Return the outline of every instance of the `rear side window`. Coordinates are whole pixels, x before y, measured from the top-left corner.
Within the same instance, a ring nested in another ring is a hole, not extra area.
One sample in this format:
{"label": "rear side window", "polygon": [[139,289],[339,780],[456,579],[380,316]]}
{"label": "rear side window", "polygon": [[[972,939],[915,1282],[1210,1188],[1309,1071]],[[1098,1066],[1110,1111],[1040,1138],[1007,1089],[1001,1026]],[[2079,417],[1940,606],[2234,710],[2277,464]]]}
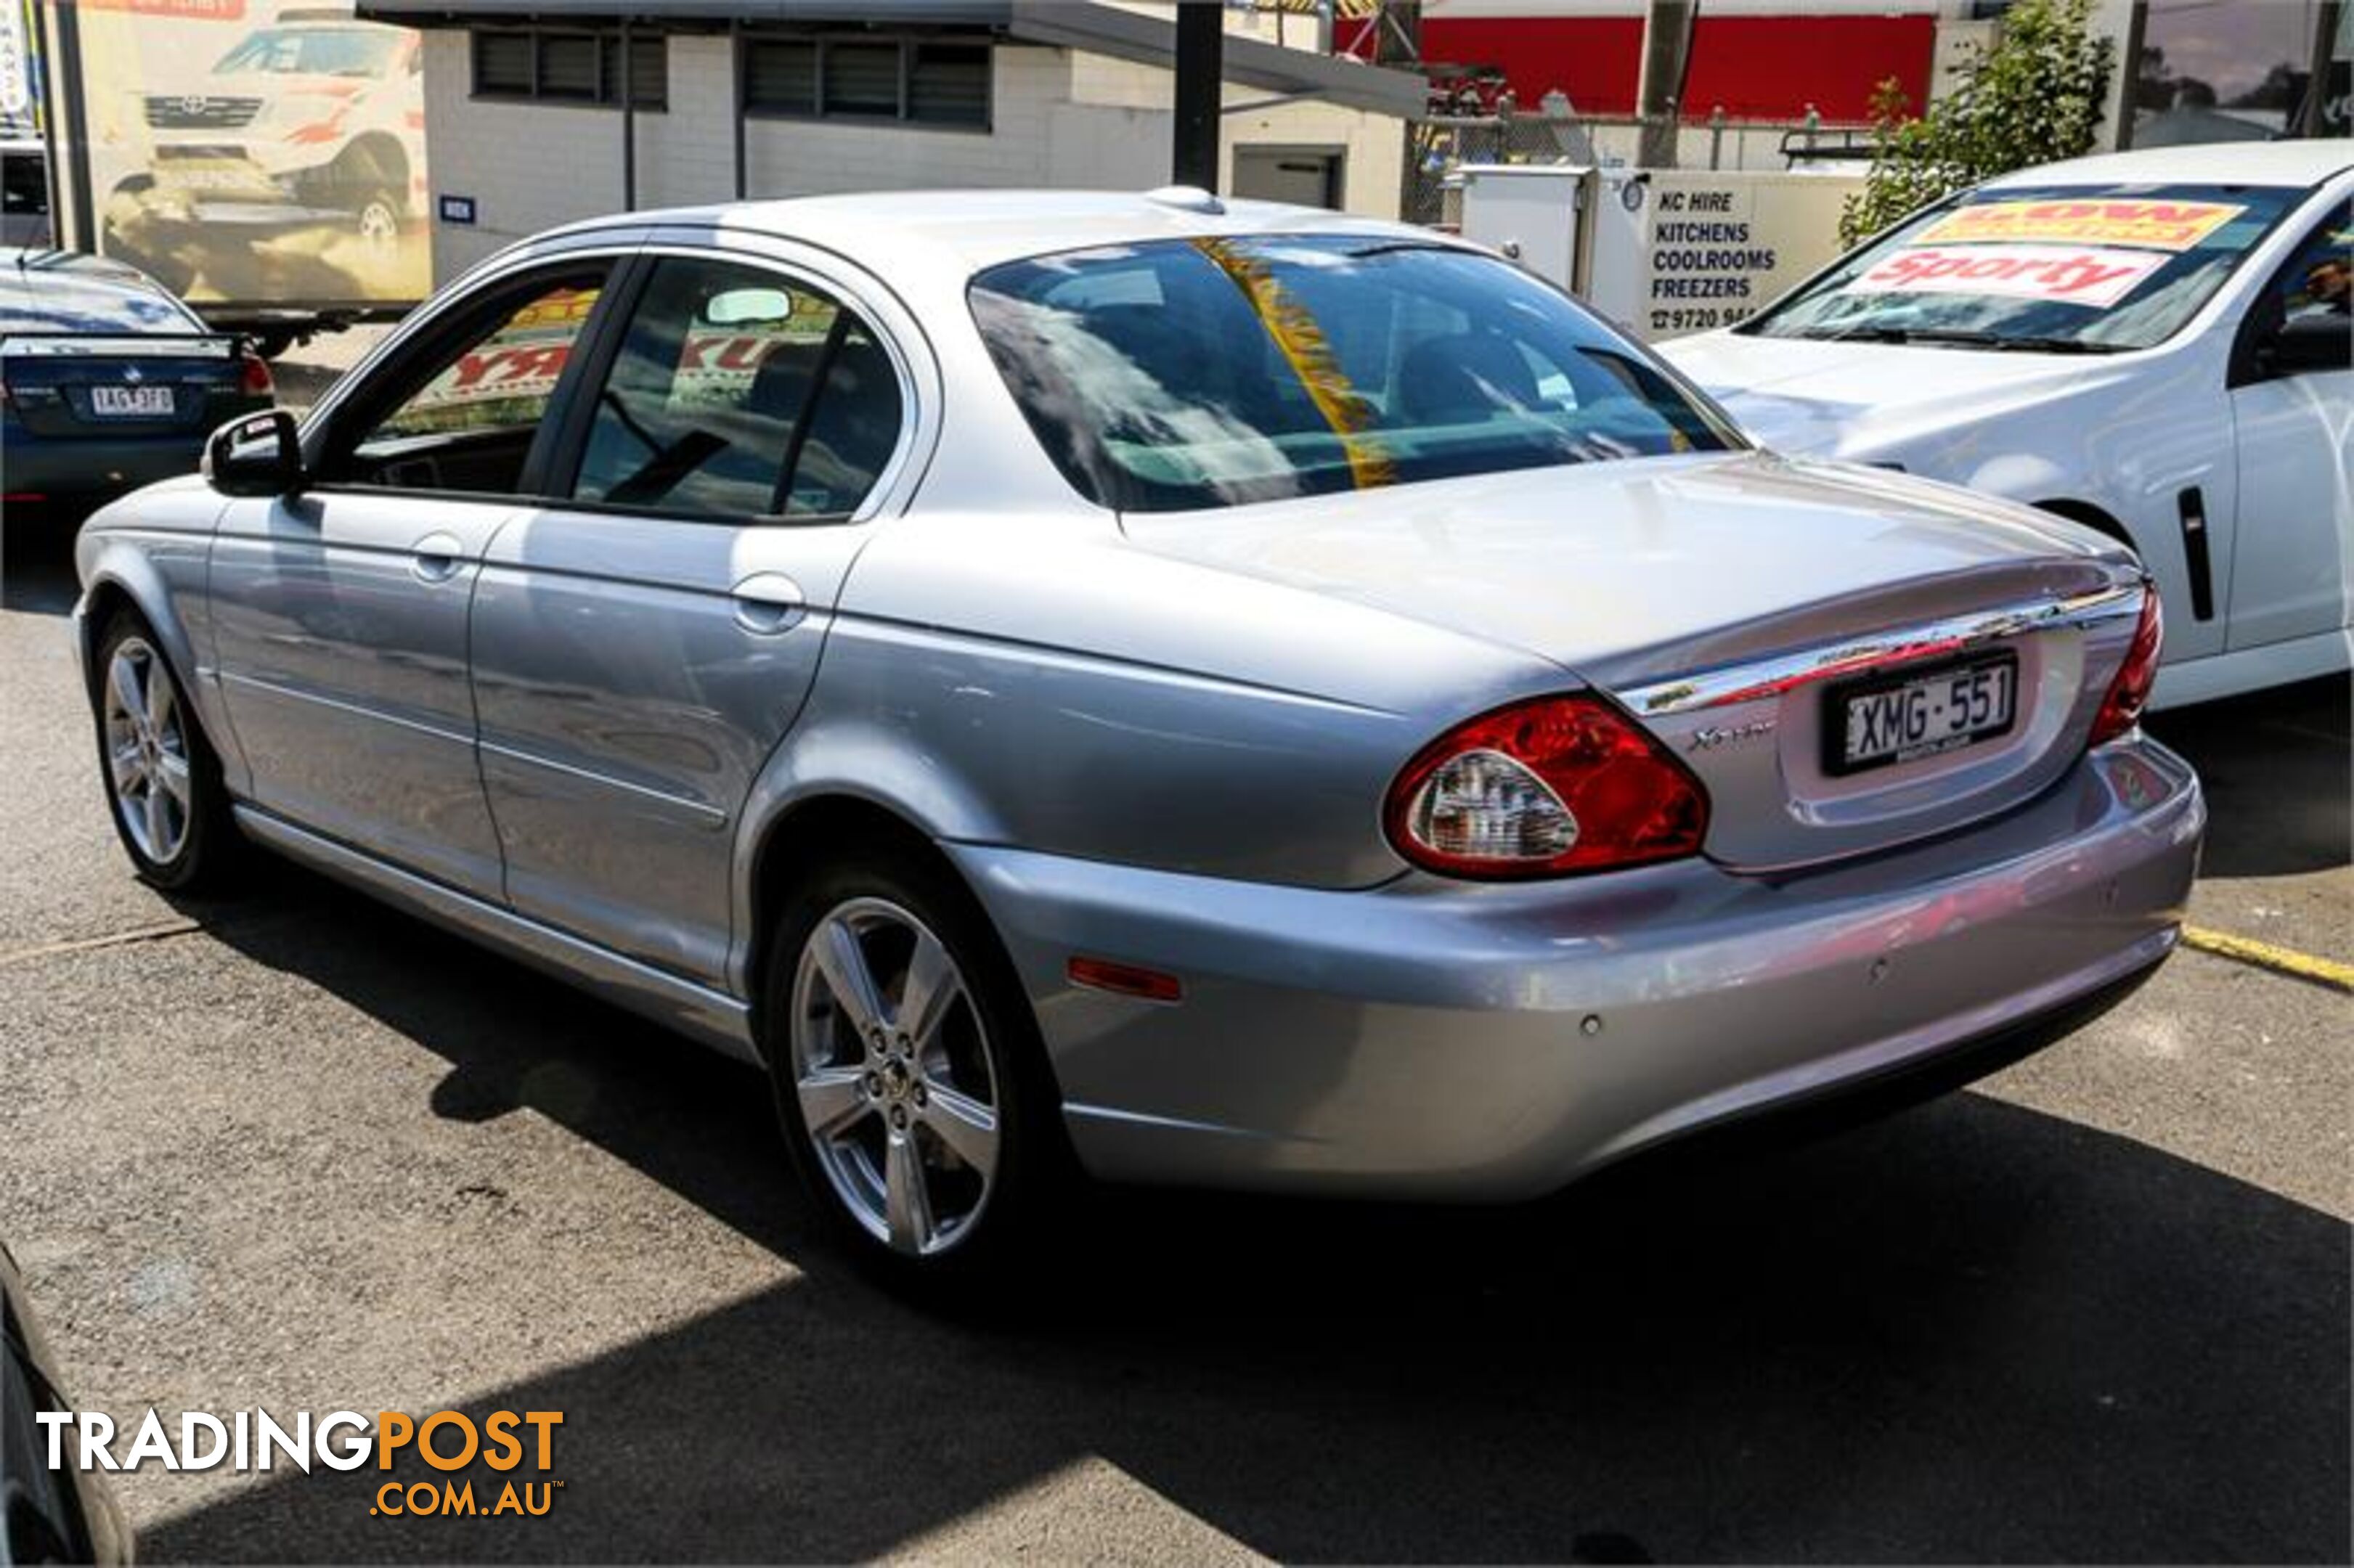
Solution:
{"label": "rear side window", "polygon": [[633,310],[597,405],[571,493],[576,500],[718,519],[774,515],[813,517],[847,514],[865,498],[897,444],[902,415],[898,379],[888,355],[864,322],[821,291],[768,271],[734,263],[673,258],[658,262]]}

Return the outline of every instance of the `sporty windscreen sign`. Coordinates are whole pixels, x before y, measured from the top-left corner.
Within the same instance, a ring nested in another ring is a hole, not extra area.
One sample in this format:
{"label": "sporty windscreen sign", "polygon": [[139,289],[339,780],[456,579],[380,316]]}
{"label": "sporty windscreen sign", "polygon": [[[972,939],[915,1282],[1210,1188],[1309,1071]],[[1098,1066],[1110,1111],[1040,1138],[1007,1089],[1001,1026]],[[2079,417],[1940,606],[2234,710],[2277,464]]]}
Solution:
{"label": "sporty windscreen sign", "polygon": [[2037,299],[2099,307],[2112,306],[2167,262],[2164,253],[2073,246],[2003,244],[1989,246],[1924,247],[1897,250],[1861,274],[1851,286],[1856,291],[1874,293],[1948,293]]}

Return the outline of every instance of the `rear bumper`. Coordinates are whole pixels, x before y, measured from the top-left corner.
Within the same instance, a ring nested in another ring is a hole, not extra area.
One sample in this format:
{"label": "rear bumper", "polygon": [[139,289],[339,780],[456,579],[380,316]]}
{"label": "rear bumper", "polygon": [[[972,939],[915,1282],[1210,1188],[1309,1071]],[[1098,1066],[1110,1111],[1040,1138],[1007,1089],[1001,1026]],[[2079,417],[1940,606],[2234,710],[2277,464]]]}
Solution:
{"label": "rear bumper", "polygon": [[[197,469],[209,429],[194,429],[133,438],[42,438],[10,429],[0,451],[0,467],[5,467],[5,489],[8,494],[34,494],[59,500],[92,503],[118,496],[156,481],[194,472]],[[221,416],[226,420],[243,409],[234,408]]]}
{"label": "rear bumper", "polygon": [[[1940,841],[1808,874],[1737,877],[1697,861],[1574,883],[1472,886],[1412,875],[1373,891],[1330,892],[1156,873],[998,848],[949,845],[997,923],[1036,1008],[1078,1154],[1093,1171],[1116,1179],[1427,1198],[1511,1199],[1540,1195],[1637,1150],[1717,1123],[1903,1073],[1975,1049],[2033,1044],[2130,988],[2174,947],[2206,816],[2194,773],[2163,747],[2140,738],[2103,747],[2029,807]],[[1150,966],[1182,976],[1183,1001],[1157,1004],[1070,987],[1064,966],[1079,952]]]}

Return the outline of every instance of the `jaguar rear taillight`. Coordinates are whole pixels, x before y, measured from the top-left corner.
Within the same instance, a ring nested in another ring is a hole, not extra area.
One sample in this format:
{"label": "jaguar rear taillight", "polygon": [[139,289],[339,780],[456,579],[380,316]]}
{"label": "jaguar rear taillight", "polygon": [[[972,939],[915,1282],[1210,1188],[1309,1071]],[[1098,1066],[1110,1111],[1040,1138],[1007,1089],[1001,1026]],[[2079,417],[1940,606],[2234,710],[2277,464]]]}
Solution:
{"label": "jaguar rear taillight", "polygon": [[1469,720],[1418,752],[1392,785],[1384,807],[1385,832],[1396,851],[1415,865],[1447,875],[1479,879],[1512,879],[1579,874],[1674,859],[1698,853],[1706,832],[1709,801],[1697,779],[1620,711],[1598,696],[1578,694],[1523,701]]}
{"label": "jaguar rear taillight", "polygon": [[2146,584],[2140,613],[2129,648],[2110,685],[2093,727],[2089,743],[2096,747],[2133,730],[2147,705],[2159,666],[2163,632],[2159,597],[2155,584]]}

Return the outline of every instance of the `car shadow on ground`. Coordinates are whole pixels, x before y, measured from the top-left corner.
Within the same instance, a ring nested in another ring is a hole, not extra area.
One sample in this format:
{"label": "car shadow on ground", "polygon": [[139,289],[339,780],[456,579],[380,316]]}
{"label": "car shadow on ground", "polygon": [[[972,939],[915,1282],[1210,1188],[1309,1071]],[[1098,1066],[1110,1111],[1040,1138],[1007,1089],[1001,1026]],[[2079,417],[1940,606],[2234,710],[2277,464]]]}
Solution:
{"label": "car shadow on ground", "polygon": [[8,505],[0,518],[0,609],[63,616],[69,612],[79,593],[73,565],[73,544],[81,522],[80,514],[61,514],[46,506],[19,503]]}
{"label": "car shadow on ground", "polygon": [[[448,1061],[432,1109],[475,1120],[529,1105],[797,1265],[792,1283],[475,1403],[472,1408],[565,1411],[561,1499],[546,1520],[371,1520],[375,1471],[275,1479],[148,1529],[147,1559],[856,1559],[903,1548],[1084,1462],[1110,1466],[1245,1547],[1278,1558],[1333,1560],[2345,1560],[2349,1541],[2349,1227],[2331,1217],[2132,1141],[1968,1093],[1794,1149],[1766,1143],[1631,1170],[1552,1204],[1502,1211],[1437,1211],[1123,1194],[1083,1209],[1070,1246],[1002,1319],[966,1322],[917,1311],[876,1290],[820,1243],[786,1175],[758,1075],[289,868],[262,895],[272,913],[215,910],[217,934],[258,961],[302,975]],[[1034,1536],[1050,1556],[1098,1555],[1116,1512]],[[473,1474],[485,1508],[505,1478]]]}
{"label": "car shadow on ground", "polygon": [[2354,692],[2343,675],[2151,715],[2147,726],[2154,736],[2189,758],[2200,773],[2212,809],[2200,874],[2210,877],[2268,876],[2329,869],[2354,863]]}

